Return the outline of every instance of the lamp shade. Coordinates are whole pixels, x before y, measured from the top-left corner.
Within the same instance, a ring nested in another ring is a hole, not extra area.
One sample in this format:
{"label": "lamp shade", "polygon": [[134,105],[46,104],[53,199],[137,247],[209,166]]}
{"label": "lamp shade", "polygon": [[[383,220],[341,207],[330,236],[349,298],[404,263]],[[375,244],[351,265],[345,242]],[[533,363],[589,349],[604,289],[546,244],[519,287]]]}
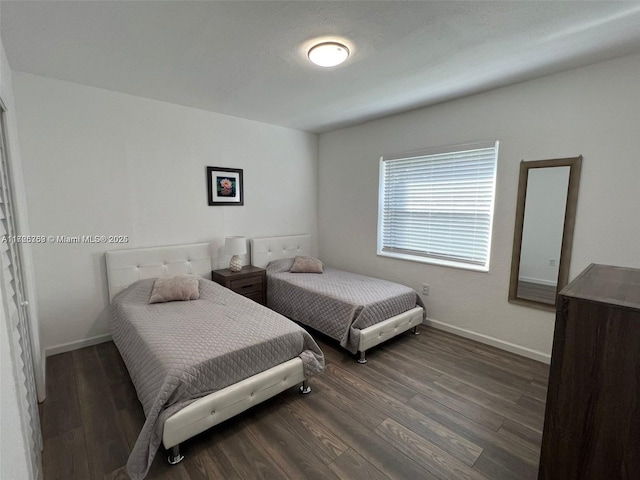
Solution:
{"label": "lamp shade", "polygon": [[244,236],[232,236],[225,238],[225,253],[229,255],[242,255],[247,253],[246,240]]}

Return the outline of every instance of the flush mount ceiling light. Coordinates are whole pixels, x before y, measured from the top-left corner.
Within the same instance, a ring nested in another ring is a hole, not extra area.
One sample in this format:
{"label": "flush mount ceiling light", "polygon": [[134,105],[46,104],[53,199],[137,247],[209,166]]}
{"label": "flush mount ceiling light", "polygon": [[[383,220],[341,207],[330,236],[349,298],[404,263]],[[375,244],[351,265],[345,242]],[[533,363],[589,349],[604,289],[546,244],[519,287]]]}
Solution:
{"label": "flush mount ceiling light", "polygon": [[349,54],[349,49],[343,44],[336,42],[323,42],[312,47],[308,52],[308,57],[310,61],[319,66],[324,67],[332,67],[340,64],[348,58]]}

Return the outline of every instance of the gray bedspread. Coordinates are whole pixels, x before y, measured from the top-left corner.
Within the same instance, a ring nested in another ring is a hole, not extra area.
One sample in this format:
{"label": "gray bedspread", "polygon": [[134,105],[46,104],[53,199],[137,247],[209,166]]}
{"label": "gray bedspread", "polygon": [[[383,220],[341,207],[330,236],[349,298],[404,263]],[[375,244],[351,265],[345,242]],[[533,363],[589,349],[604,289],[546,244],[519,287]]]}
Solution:
{"label": "gray bedspread", "polygon": [[211,281],[200,279],[199,286],[200,296],[198,300],[163,303],[149,305],[148,302],[154,279],[136,282],[114,298],[110,307],[110,320],[113,339],[127,367],[147,418],[127,463],[128,474],[135,480],[144,478],[161,443],[164,421],[171,415],[199,398],[216,391],[296,357],[303,360],[305,376],[309,377],[322,371],[324,367],[323,354],[311,336],[302,328],[280,315]]}
{"label": "gray bedspread", "polygon": [[296,321],[309,326],[339,341],[341,346],[353,353],[357,352],[361,330],[418,306],[425,308],[422,300],[413,289],[396,283],[326,267],[323,274],[311,273],[293,273],[278,270],[286,262],[274,263],[274,268],[267,267],[268,287],[268,306],[278,312]]}

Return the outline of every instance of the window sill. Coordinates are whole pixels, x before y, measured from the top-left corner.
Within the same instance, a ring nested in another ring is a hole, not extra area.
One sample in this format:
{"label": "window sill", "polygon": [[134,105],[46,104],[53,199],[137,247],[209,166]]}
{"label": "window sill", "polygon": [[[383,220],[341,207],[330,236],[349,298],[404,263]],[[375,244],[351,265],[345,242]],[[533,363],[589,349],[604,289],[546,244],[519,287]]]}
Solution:
{"label": "window sill", "polygon": [[453,268],[487,273],[489,272],[489,268],[485,266],[475,265],[447,260],[399,253],[378,251],[376,255],[380,256],[404,260],[409,261]]}

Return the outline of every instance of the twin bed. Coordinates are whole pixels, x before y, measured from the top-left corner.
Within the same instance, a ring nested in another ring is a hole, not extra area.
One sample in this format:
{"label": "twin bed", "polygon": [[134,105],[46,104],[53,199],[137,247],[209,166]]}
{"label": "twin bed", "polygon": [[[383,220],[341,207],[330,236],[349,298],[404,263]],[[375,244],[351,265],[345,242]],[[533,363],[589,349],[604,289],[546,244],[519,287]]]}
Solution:
{"label": "twin bed", "polygon": [[[324,369],[324,358],[316,343],[304,329],[285,317],[290,318],[329,335],[353,353],[360,351],[360,361],[364,362],[367,349],[422,323],[424,314],[421,301],[414,291],[396,284],[328,269],[322,274],[293,274],[283,267],[292,257],[310,255],[310,236],[303,235],[252,239],[252,264],[259,266],[268,266],[268,305],[281,313],[268,309],[211,281],[212,260],[209,243],[113,251],[106,254],[112,336],[128,369],[145,413],[146,421],[126,466],[133,480],[144,478],[161,443],[170,452],[169,463],[177,463],[183,459],[179,449],[180,443],[297,384],[303,394],[310,392],[305,380]],[[182,274],[194,274],[200,276],[198,300],[148,304],[155,278]],[[379,289],[383,296],[396,298],[385,302],[371,296],[372,289]],[[333,286],[318,286],[321,278]]]}
{"label": "twin bed", "polygon": [[[107,272],[111,302],[110,319],[113,339],[126,365],[145,413],[146,420],[127,463],[127,470],[133,480],[144,478],[161,443],[170,451],[169,463],[177,463],[183,459],[179,449],[180,443],[299,383],[303,394],[311,390],[304,383],[307,378],[323,370],[324,362],[322,352],[306,331],[284,317],[209,280],[212,262],[209,243],[179,246],[113,251],[106,254]],[[199,280],[199,300],[148,304],[155,278],[181,274],[194,274],[204,277]]]}
{"label": "twin bed", "polygon": [[403,285],[327,267],[322,274],[308,273],[293,273],[289,271],[292,257],[311,255],[311,238],[309,234],[251,239],[251,257],[253,265],[266,268],[268,281],[267,294],[269,307],[291,319],[317,330],[340,342],[341,346],[352,353],[359,352],[359,363],[366,363],[366,350],[410,329],[418,335],[417,328],[425,318],[424,304],[415,291]]}

